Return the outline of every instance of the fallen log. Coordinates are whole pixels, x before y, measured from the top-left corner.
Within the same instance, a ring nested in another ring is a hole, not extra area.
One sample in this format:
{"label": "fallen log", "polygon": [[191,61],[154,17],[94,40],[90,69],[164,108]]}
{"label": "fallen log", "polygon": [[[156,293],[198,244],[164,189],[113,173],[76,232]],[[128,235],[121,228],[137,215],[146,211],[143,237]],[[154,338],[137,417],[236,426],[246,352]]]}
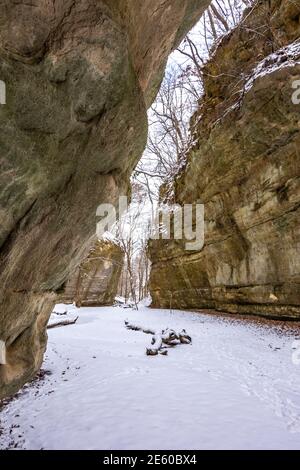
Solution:
{"label": "fallen log", "polygon": [[50,329],[58,327],[72,325],[76,323],[79,317],[78,316],[73,320],[66,320],[50,324],[47,327],[47,329]]}
{"label": "fallen log", "polygon": [[153,330],[148,328],[146,328],[142,326],[131,324],[127,321],[129,320],[125,320],[125,325],[127,329],[135,331],[141,331],[145,333],[146,334],[154,335],[157,333]]}
{"label": "fallen log", "polygon": [[188,335],[184,329],[179,332],[168,328],[159,332],[152,329],[137,325],[131,324],[126,319],[125,324],[126,328],[133,331],[140,331],[146,334],[152,335],[151,347],[146,348],[146,355],[152,356],[160,354],[164,355],[168,354],[167,348],[174,347],[179,344],[191,344],[192,338]]}

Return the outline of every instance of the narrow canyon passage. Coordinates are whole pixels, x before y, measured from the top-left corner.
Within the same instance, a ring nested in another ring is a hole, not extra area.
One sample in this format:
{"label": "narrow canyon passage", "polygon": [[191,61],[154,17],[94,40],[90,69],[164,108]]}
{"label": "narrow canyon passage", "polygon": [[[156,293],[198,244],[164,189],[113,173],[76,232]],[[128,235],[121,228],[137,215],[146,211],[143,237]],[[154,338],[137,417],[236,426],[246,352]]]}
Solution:
{"label": "narrow canyon passage", "polygon": [[[280,323],[257,322],[204,314],[141,308],[138,312],[120,308],[89,308],[75,309],[69,306],[69,318],[79,315],[78,323],[71,326],[50,330],[48,348],[43,366],[44,378],[24,388],[16,399],[3,407],[0,417],[0,448],[43,449],[266,449],[298,449],[300,440],[300,365],[293,364],[293,342],[300,337],[300,327],[295,324],[291,330]],[[192,345],[183,345],[170,350],[168,356],[147,357],[144,352],[150,338],[142,333],[126,330],[123,323],[126,318],[152,328],[184,328],[193,337]]]}
{"label": "narrow canyon passage", "polygon": [[296,0],[42,0],[38,2],[0,0],[3,7],[0,17],[0,450],[25,449],[140,450],[216,449],[300,449],[300,3]]}

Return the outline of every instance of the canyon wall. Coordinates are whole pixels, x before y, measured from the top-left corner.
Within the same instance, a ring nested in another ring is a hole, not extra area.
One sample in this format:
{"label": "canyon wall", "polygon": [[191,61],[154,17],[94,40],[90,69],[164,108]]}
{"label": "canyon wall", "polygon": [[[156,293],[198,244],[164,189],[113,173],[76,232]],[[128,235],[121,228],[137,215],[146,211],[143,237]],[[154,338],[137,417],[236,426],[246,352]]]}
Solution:
{"label": "canyon wall", "polygon": [[185,251],[184,240],[152,241],[149,248],[152,264],[150,284],[153,306],[196,309],[207,308],[233,313],[257,314],[272,317],[300,319],[300,105],[292,102],[294,80],[300,80],[300,2],[272,0],[259,2],[255,8],[247,10],[241,24],[221,41],[204,70],[204,96],[192,121],[195,137],[195,144],[187,156],[187,165],[174,182],[175,203],[181,204],[203,203],[205,207],[205,243],[202,251]]}
{"label": "canyon wall", "polygon": [[116,297],[124,260],[124,254],[121,248],[116,244],[108,240],[97,240],[94,244],[87,257],[71,274],[62,294],[62,301],[65,303],[71,303],[75,302],[76,306],[80,307],[112,305]]}
{"label": "canyon wall", "polygon": [[0,105],[0,339],[5,342],[7,353],[7,364],[0,366],[0,398],[12,394],[40,368],[46,344],[46,326],[50,313],[70,274],[86,255],[96,228],[96,208],[102,202],[115,204],[120,194],[127,194],[130,174],[143,152],[147,135],[147,121],[146,110],[154,98],[162,78],[168,55],[198,19],[210,0],[42,0],[36,2],[0,0],[0,80],[6,84],[6,105]]}

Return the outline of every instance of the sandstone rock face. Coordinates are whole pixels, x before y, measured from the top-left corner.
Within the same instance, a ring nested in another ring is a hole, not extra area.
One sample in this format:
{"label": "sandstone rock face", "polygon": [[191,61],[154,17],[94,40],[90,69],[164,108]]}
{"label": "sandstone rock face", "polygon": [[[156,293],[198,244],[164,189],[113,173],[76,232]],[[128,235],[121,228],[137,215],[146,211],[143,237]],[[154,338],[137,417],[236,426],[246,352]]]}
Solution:
{"label": "sandstone rock face", "polygon": [[22,0],[17,2],[1,1],[0,32],[0,79],[6,83],[6,105],[0,105],[0,251],[0,338],[7,345],[7,365],[0,365],[0,398],[13,393],[36,372],[41,363],[46,343],[45,327],[57,295],[78,263],[85,255],[87,246],[96,229],[96,207],[103,202],[114,203],[120,194],[127,194],[130,173],[143,152],[147,133],[146,110],[157,91],[168,55],[209,4],[209,0],[43,0],[33,3]]}
{"label": "sandstone rock face", "polygon": [[183,243],[174,241],[153,241],[149,249],[153,263],[150,286],[154,306],[169,307],[171,301],[173,308],[211,308],[233,313],[250,313],[285,318],[300,318],[300,106],[292,103],[293,81],[300,78],[300,6],[298,2],[273,0],[260,3],[251,14],[247,11],[242,25],[224,38],[205,69],[205,95],[193,120],[197,142],[188,156],[187,166],[174,182],[176,202],[180,204],[197,202],[205,204],[205,246],[198,252],[185,251]]}
{"label": "sandstone rock face", "polygon": [[75,303],[78,307],[83,306],[93,306],[112,305],[116,296],[124,259],[124,254],[121,248],[113,242],[105,240],[97,240],[87,257],[71,275],[70,279],[66,284],[62,298],[63,302],[68,303]]}

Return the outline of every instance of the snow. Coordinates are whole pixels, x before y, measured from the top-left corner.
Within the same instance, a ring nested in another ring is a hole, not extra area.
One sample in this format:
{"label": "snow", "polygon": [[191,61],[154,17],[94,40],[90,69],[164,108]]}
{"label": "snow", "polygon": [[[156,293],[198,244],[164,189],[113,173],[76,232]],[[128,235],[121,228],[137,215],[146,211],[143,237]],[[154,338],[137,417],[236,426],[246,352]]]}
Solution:
{"label": "snow", "polygon": [[118,246],[120,246],[120,240],[115,235],[115,234],[109,231],[107,231],[106,230],[100,239],[101,240],[114,244]]}
{"label": "snow", "polygon": [[298,41],[282,48],[271,54],[262,60],[255,68],[252,72],[250,77],[246,83],[244,89],[240,92],[242,94],[250,90],[257,79],[273,73],[281,69],[288,67],[292,67],[300,63],[300,42]]}
{"label": "snow", "polygon": [[78,315],[78,309],[74,306],[76,305],[57,304],[55,307],[53,312],[50,317],[49,321],[49,325],[60,322],[63,322],[67,320],[71,320],[71,321],[76,319]]}
{"label": "snow", "polygon": [[[284,47],[269,55],[256,65],[247,78],[244,75],[245,83],[242,88],[238,93],[238,98],[234,104],[228,107],[228,108],[220,118],[216,120],[215,125],[219,124],[222,120],[232,112],[239,108],[244,95],[249,92],[257,81],[282,69],[289,67],[293,67],[300,64],[300,41],[296,41],[293,43]],[[198,120],[201,121],[201,115]]]}
{"label": "snow", "polygon": [[53,314],[60,315],[66,315],[68,311],[68,309],[65,304],[57,304],[54,309]]}
{"label": "snow", "polygon": [[[15,399],[3,407],[0,416],[0,448],[49,449],[132,449],[300,449],[300,366],[292,362],[293,344],[299,337],[299,330],[282,330],[273,323],[267,324],[197,313],[149,309],[144,306],[138,311],[117,307],[77,309],[67,305],[68,315],[80,315],[75,325],[49,330],[49,344],[43,368],[46,373],[43,378],[24,388]],[[125,318],[157,330],[169,327],[179,331],[184,327],[193,340],[192,345],[181,345],[169,350],[169,356],[148,357],[144,353],[152,336],[125,329],[124,322]]]}

